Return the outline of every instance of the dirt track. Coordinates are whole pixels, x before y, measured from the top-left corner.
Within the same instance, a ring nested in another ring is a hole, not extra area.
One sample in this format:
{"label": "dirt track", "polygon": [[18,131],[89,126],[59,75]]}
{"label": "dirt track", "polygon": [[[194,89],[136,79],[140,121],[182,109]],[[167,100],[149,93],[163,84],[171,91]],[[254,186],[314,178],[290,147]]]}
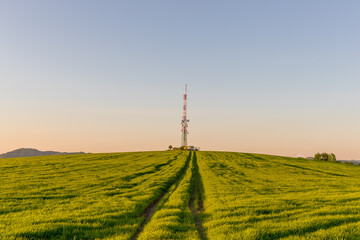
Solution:
{"label": "dirt track", "polygon": [[202,240],[206,240],[207,238],[206,233],[202,225],[201,219],[199,218],[198,213],[204,211],[203,196],[203,187],[196,156],[196,154],[194,151],[193,158],[193,167],[192,171],[191,188],[191,195],[189,203],[189,206],[190,210],[194,217],[196,227],[200,237]]}
{"label": "dirt track", "polygon": [[194,155],[190,153],[183,168],[180,171],[177,178],[170,184],[169,185],[161,195],[156,199],[147,207],[145,209],[141,215],[144,219],[144,220],[137,230],[136,232],[131,239],[132,240],[136,240],[139,236],[140,234],[143,230],[145,226],[151,219],[158,205],[164,197],[168,192],[170,188],[180,182],[181,180],[184,176],[189,166],[190,161],[192,158],[190,157]]}

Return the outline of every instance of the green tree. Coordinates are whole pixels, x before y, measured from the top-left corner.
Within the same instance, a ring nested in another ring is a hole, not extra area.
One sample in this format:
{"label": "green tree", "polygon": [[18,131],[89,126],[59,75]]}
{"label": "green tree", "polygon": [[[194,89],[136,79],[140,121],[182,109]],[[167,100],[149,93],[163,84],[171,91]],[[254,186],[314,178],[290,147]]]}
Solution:
{"label": "green tree", "polygon": [[329,154],[327,153],[322,153],[321,155],[321,159],[320,160],[324,161],[328,161],[329,159]]}
{"label": "green tree", "polygon": [[316,153],[314,157],[314,160],[321,160],[321,154],[320,153]]}
{"label": "green tree", "polygon": [[170,144],[168,147],[168,150],[172,150],[173,148],[172,144],[171,146]]}
{"label": "green tree", "polygon": [[329,156],[329,161],[336,161],[336,157],[335,154],[331,153]]}

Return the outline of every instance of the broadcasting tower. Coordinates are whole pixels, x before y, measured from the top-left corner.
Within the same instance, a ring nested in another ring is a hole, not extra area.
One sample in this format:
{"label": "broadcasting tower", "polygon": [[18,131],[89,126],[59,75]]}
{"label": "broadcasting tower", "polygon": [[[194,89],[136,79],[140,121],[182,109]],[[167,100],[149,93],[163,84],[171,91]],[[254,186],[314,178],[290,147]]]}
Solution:
{"label": "broadcasting tower", "polygon": [[185,93],[183,99],[184,99],[183,112],[183,116],[181,124],[182,126],[182,133],[181,146],[186,147],[187,147],[187,136],[188,132],[187,129],[189,120],[187,118],[187,83],[185,86]]}

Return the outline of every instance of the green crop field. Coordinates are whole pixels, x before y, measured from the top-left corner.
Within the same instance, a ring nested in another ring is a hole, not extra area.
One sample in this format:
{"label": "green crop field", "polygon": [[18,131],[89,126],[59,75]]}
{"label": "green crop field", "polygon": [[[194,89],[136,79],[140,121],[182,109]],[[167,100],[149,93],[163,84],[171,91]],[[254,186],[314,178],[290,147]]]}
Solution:
{"label": "green crop field", "polygon": [[0,159],[0,239],[91,239],[102,238],[129,239],[136,231],[143,219],[141,215],[143,210],[156,199],[160,196],[164,189],[172,185],[185,165],[188,153],[182,152],[147,152],[142,153],[96,154],[8,159]]}
{"label": "green crop field", "polygon": [[253,154],[209,152],[198,152],[198,162],[205,193],[204,225],[209,239],[360,239],[360,167],[334,162],[324,162],[302,159]]}
{"label": "green crop field", "polygon": [[127,239],[131,240],[140,239],[293,239],[360,239],[360,166],[338,163],[255,154],[223,152],[203,152],[168,151],[164,152],[146,152],[99,154],[69,155],[6,159],[0,159],[0,240],[23,239]]}

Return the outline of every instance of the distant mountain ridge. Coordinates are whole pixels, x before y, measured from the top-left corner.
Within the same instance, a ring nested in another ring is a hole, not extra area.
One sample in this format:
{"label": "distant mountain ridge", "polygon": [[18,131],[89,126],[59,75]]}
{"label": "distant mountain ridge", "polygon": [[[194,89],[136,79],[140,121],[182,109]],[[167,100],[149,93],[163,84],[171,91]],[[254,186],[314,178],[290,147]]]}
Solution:
{"label": "distant mountain ridge", "polygon": [[9,158],[28,157],[42,156],[57,155],[76,154],[84,154],[84,152],[66,152],[48,151],[41,151],[36,149],[30,148],[22,148],[2,154],[0,154],[0,158]]}
{"label": "distant mountain ridge", "polygon": [[355,165],[360,165],[360,160],[338,160],[339,162],[346,163],[351,163]]}

